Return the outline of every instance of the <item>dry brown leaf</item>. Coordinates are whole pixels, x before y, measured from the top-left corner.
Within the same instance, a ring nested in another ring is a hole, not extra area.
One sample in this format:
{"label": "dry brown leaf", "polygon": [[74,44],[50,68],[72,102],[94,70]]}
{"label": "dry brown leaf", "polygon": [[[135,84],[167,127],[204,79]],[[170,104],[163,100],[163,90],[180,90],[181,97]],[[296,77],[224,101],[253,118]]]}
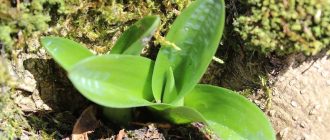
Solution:
{"label": "dry brown leaf", "polygon": [[116,140],[122,140],[123,138],[126,134],[124,129],[122,129],[122,131],[121,129],[117,135]]}
{"label": "dry brown leaf", "polygon": [[83,111],[83,112],[76,122],[73,129],[72,134],[72,140],[88,140],[88,134],[93,132],[94,130],[100,126],[100,122],[96,117],[97,110],[96,106],[92,105],[91,105]]}

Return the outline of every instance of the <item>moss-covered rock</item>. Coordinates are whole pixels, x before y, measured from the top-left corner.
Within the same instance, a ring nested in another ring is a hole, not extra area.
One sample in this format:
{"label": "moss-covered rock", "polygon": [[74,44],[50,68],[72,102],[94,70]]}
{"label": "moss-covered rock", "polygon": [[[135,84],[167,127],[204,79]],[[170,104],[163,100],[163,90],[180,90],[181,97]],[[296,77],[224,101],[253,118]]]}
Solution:
{"label": "moss-covered rock", "polygon": [[251,6],[251,10],[245,15],[238,17],[235,23],[236,31],[239,32],[243,39],[246,41],[247,47],[254,50],[258,50],[265,53],[275,52],[280,55],[302,52],[308,55],[314,55],[324,49],[328,49],[330,44],[330,0],[252,0],[248,0],[246,4],[247,6]]}
{"label": "moss-covered rock", "polygon": [[30,45],[23,42],[30,42],[27,40],[36,38],[31,36],[39,33],[38,37],[43,33],[51,35],[65,36],[84,43],[89,47],[94,49],[97,52],[103,53],[109,50],[118,36],[131,24],[135,21],[147,15],[160,15],[162,19],[165,28],[167,28],[170,22],[180,13],[179,11],[186,7],[192,0],[166,0],[162,1],[142,0],[135,1],[117,0],[104,1],[84,0],[35,0],[31,1],[24,1],[17,3],[12,3],[9,1],[0,1],[0,43],[4,44],[8,50],[15,48],[23,48]]}
{"label": "moss-covered rock", "polygon": [[43,32],[47,30],[49,26],[49,22],[51,21],[50,11],[55,8],[58,9],[58,13],[64,13],[64,10],[60,10],[64,2],[60,0],[53,0],[49,1],[43,0],[34,0],[30,2],[28,1],[0,1],[0,43],[6,46],[7,50],[12,50],[10,49],[23,47],[26,45],[21,41],[28,38],[35,32]]}

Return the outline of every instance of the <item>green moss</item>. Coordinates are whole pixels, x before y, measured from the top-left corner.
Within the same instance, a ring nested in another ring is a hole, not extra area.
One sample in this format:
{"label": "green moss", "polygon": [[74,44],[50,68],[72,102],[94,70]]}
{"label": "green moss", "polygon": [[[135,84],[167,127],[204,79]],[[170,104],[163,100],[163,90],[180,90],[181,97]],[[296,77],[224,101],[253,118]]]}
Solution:
{"label": "green moss", "polygon": [[62,19],[62,23],[68,23],[65,27],[61,29],[61,35],[66,36],[73,38],[82,42],[99,53],[104,53],[110,50],[116,40],[125,29],[135,21],[145,16],[150,15],[158,15],[161,17],[163,24],[163,32],[165,32],[174,18],[181,12],[178,12],[188,5],[192,1],[188,0],[178,0],[174,1],[170,0],[160,1],[143,0],[135,1],[117,1],[114,0],[110,1],[103,1],[99,2],[91,1],[85,1],[81,3],[80,7],[76,9],[76,11],[68,16],[69,18]]}
{"label": "green moss", "polygon": [[324,49],[329,49],[330,41],[330,1],[326,0],[291,0],[287,1],[269,0],[248,0],[245,6],[251,6],[251,11],[247,12],[248,14],[238,17],[235,23],[236,29],[245,41],[248,48],[260,51],[267,54],[268,53],[274,52],[280,55],[302,52],[308,55],[314,55]]}
{"label": "green moss", "polygon": [[8,68],[7,61],[2,57],[4,56],[0,56],[0,88],[3,88],[5,86],[13,87],[15,84],[14,80],[12,78],[9,73]]}
{"label": "green moss", "polygon": [[266,105],[265,109],[267,110],[271,108],[272,102],[272,92],[273,92],[271,88],[269,86],[268,81],[269,81],[267,77],[268,76],[260,76],[262,75],[259,76],[260,82],[260,86],[264,93],[266,97]]}
{"label": "green moss", "polygon": [[0,41],[8,48],[21,48],[30,44],[20,43],[30,39],[30,38],[35,32],[46,32],[52,35],[66,36],[82,42],[86,44],[97,52],[103,53],[109,50],[118,36],[131,24],[144,16],[153,14],[162,16],[164,31],[168,28],[174,17],[180,13],[179,11],[186,7],[192,0],[173,0],[155,1],[149,0],[127,1],[120,0],[100,1],[86,0],[88,1],[74,0],[34,0],[30,2],[24,1],[17,5],[12,5],[6,1],[1,1],[0,9],[0,25],[1,33]]}
{"label": "green moss", "polygon": [[0,135],[0,139],[2,138],[1,137],[7,139],[12,139],[16,137],[21,135],[23,131],[26,127],[27,126],[25,121],[22,116],[22,112],[20,112],[20,111],[10,98],[10,94],[8,94],[12,92],[7,88],[14,86],[14,81],[10,75],[9,74],[7,67],[6,62],[2,56],[0,57],[0,133],[2,132],[1,131],[6,132],[1,134]]}
{"label": "green moss", "polygon": [[[28,38],[35,32],[42,32],[48,30],[48,24],[51,20],[49,13],[52,7],[43,5],[59,5],[60,0],[53,0],[53,3],[42,0],[33,0],[32,3],[23,1],[14,5],[10,4],[9,1],[0,1],[0,33],[1,35],[0,40],[6,47],[10,49],[15,48],[19,48],[26,45],[25,44],[17,43],[21,41],[19,40],[24,40]],[[54,1],[58,1],[57,3]]]}
{"label": "green moss", "polygon": [[25,119],[24,118],[22,113],[8,96],[10,94],[6,93],[2,93],[0,96],[0,111],[1,109],[0,118],[0,130],[4,132],[6,132],[2,134],[2,137],[6,137],[8,139],[13,139],[18,137],[21,136],[24,130],[25,129],[29,129],[29,127]]}
{"label": "green moss", "polygon": [[3,44],[8,46],[12,46],[13,45],[13,41],[10,35],[13,31],[12,30],[10,26],[2,25],[0,25],[0,39]]}
{"label": "green moss", "polygon": [[248,98],[249,96],[253,94],[254,90],[253,92],[253,89],[245,89],[241,91],[240,90],[239,94]]}

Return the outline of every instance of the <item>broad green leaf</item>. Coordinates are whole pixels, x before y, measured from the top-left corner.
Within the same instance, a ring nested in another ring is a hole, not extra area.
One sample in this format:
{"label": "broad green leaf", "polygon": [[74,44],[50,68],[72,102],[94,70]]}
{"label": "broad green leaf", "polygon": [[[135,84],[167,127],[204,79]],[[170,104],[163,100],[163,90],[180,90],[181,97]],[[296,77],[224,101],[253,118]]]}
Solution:
{"label": "broad green leaf", "polygon": [[82,60],[93,55],[87,48],[80,44],[71,40],[65,38],[57,37],[42,37],[41,42],[42,46],[46,48],[46,49],[55,60],[58,63],[67,71],[69,71],[73,66],[73,65]]}
{"label": "broad green leaf", "polygon": [[160,18],[157,16],[148,16],[138,21],[123,33],[118,40],[114,46],[111,52],[111,54],[124,54],[139,55],[150,39],[152,35],[153,34],[160,23]]}
{"label": "broad green leaf", "polygon": [[153,79],[162,79],[157,81],[153,81],[153,90],[160,85],[165,85],[163,80],[165,76],[160,74],[167,70],[168,68],[166,64],[173,68],[176,86],[179,96],[176,100],[180,100],[184,95],[193,89],[203,75],[212,59],[212,58],[216,51],[220,41],[224,27],[225,15],[225,5],[223,0],[197,0],[184,10],[171,27],[169,32],[166,37],[167,40],[175,44],[182,50],[178,50],[170,46],[163,46],[159,52],[155,64]]}
{"label": "broad green leaf", "polygon": [[255,105],[243,97],[232,91],[222,88],[212,86],[204,85],[197,85],[192,92],[188,94],[185,98],[185,106],[193,108],[200,112],[206,120],[206,122],[215,132],[221,139],[230,140],[237,140],[241,139],[252,140],[275,140],[274,132],[270,123],[267,118],[261,110]]}
{"label": "broad green leaf", "polygon": [[168,120],[176,124],[184,124],[194,122],[202,122],[205,120],[201,114],[197,111],[195,109],[183,106],[174,106],[170,104],[166,104],[162,103],[163,104],[155,104],[151,106],[149,106],[150,109],[160,116],[164,117],[163,118]]}
{"label": "broad green leaf", "polygon": [[149,59],[138,56],[124,55],[120,55],[114,54],[112,55],[100,56],[96,56],[85,59],[74,66],[69,72],[69,77],[72,82],[77,89],[87,98],[92,101],[103,106],[115,108],[123,108],[143,106],[150,105],[153,98],[151,87],[151,79],[153,66],[153,62]]}

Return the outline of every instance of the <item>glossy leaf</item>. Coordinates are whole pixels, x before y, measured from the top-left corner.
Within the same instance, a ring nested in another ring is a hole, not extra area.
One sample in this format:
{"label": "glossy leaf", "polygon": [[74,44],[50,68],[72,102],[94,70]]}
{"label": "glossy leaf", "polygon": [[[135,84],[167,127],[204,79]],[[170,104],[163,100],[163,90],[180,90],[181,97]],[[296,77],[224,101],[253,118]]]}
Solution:
{"label": "glossy leaf", "polygon": [[175,85],[175,81],[172,68],[170,67],[171,68],[167,71],[166,76],[166,83],[164,89],[164,93],[168,93],[167,94],[163,94],[162,99],[162,103],[171,103],[177,96],[177,91]]}
{"label": "glossy leaf", "polygon": [[42,46],[46,48],[46,49],[55,60],[58,63],[67,71],[71,69],[73,65],[82,60],[93,55],[87,48],[80,44],[71,40],[65,38],[57,37],[42,37],[41,42]]}
{"label": "glossy leaf", "polygon": [[157,16],[148,16],[138,21],[133,25],[128,28],[120,37],[114,46],[111,52],[111,54],[122,54],[139,55],[150,39],[152,35],[153,34],[160,23],[160,18]]}
{"label": "glossy leaf", "polygon": [[188,94],[185,98],[185,106],[193,108],[200,112],[206,120],[207,123],[221,139],[230,140],[237,140],[241,139],[254,140],[275,140],[275,135],[270,123],[262,111],[255,105],[243,97],[232,91],[222,88],[212,86],[204,85],[197,85],[192,92]]}
{"label": "glossy leaf", "polygon": [[[180,100],[184,95],[186,93],[192,90],[194,86],[198,83],[205,71],[217,49],[221,38],[224,26],[225,16],[225,5],[223,0],[199,0],[192,3],[189,7],[185,9],[175,21],[166,37],[167,40],[177,45],[182,50],[178,50],[170,46],[163,46],[159,52],[156,61],[153,79],[164,79],[160,73],[164,73],[168,68],[165,64],[169,63],[169,66],[173,68],[176,86],[179,96],[176,100]],[[153,90],[160,85],[165,85],[163,80],[159,80],[157,81],[153,81]]]}
{"label": "glossy leaf", "polygon": [[184,124],[194,122],[202,122],[205,120],[201,114],[197,111],[195,109],[183,106],[174,106],[170,104],[166,104],[162,103],[163,104],[156,104],[149,106],[149,108],[160,116],[176,124]]}
{"label": "glossy leaf", "polygon": [[114,54],[112,55],[100,56],[96,56],[85,59],[74,66],[72,70],[69,71],[69,77],[72,82],[77,89],[87,98],[92,101],[103,106],[117,108],[123,108],[143,106],[150,105],[152,104],[153,97],[151,89],[151,79],[153,66],[153,62],[149,59],[138,56],[124,55],[118,55]]}
{"label": "glossy leaf", "polygon": [[[166,83],[168,75],[167,73],[169,73],[169,69],[171,69],[170,64],[168,61],[159,61],[167,58],[162,58],[162,59],[159,57],[167,57],[163,55],[158,55],[157,58],[156,64],[158,64],[157,67],[154,68],[152,79],[152,87],[153,95],[157,103],[161,103],[162,101],[163,92],[165,91]],[[166,84],[170,84],[172,83],[168,83]],[[172,85],[174,86],[176,85]],[[176,87],[172,87],[174,88]],[[174,75],[173,76],[174,78]]]}

